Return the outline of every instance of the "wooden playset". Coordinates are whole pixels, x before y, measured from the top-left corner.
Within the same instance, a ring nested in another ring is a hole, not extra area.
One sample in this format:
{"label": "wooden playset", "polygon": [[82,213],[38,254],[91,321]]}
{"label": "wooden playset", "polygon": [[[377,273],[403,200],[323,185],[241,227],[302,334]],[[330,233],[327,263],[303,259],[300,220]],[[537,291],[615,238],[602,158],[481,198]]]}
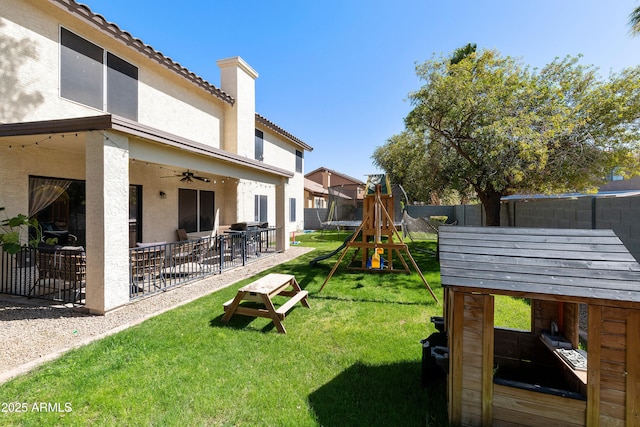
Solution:
{"label": "wooden playset", "polygon": [[[394,220],[394,201],[389,181],[387,175],[370,175],[366,187],[366,194],[364,198],[364,215],[362,221],[345,245],[340,256],[322,285],[321,291],[333,275],[350,249],[357,248],[347,268],[353,270],[360,270],[372,272],[399,272],[410,273],[411,271],[403,255],[405,255],[418,274],[433,298],[438,301],[436,297],[408,249],[396,227]],[[402,265],[401,269],[398,263]]]}

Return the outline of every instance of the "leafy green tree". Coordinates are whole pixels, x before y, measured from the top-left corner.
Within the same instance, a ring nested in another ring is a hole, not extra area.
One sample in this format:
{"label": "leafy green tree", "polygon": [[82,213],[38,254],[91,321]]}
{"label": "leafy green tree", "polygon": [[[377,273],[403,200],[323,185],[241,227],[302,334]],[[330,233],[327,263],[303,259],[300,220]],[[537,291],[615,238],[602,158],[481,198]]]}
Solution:
{"label": "leafy green tree", "polygon": [[392,136],[383,147],[377,147],[372,156],[373,163],[384,170],[392,183],[402,185],[410,202],[418,200],[423,201],[428,199],[431,188],[428,180],[429,176],[424,169],[424,165],[426,161],[426,143],[423,137],[417,136],[411,132],[405,131],[400,134]]}
{"label": "leafy green tree", "polygon": [[[392,183],[402,185],[410,203],[416,202],[429,202],[434,205],[443,202],[452,204],[459,203],[461,198],[457,191],[448,188],[448,182],[441,170],[441,163],[436,153],[427,154],[427,142],[424,136],[407,130],[388,139],[385,145],[376,148],[372,156],[373,163],[385,171]],[[467,195],[463,193],[462,198]]]}
{"label": "leafy green tree", "polygon": [[632,36],[636,36],[640,34],[640,7],[636,7],[632,12],[629,17],[629,24],[631,28],[630,32]]}
{"label": "leafy green tree", "polygon": [[477,45],[473,43],[469,43],[462,47],[455,50],[451,56],[450,61],[451,64],[456,64],[473,53],[476,53]]}
{"label": "leafy green tree", "polygon": [[[602,183],[607,173],[616,168],[624,174],[633,174],[638,171],[640,100],[640,67],[630,68],[609,76],[609,81],[603,81],[593,67],[580,65],[577,58],[568,57],[556,60],[539,71],[533,70],[510,57],[502,57],[496,50],[468,53],[457,63],[446,57],[435,57],[417,66],[417,74],[426,84],[408,96],[414,108],[404,120],[408,131],[425,139],[425,183],[446,183],[446,188],[464,192],[471,186],[484,206],[488,225],[500,225],[500,197],[516,193],[557,193],[569,191],[590,191]],[[405,164],[410,165],[415,159],[408,153]]]}

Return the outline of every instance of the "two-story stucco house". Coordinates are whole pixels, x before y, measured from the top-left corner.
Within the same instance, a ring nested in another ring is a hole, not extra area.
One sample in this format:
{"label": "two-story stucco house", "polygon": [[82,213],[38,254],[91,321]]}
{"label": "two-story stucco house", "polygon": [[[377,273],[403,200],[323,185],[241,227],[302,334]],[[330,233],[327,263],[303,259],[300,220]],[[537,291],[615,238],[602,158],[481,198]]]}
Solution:
{"label": "two-story stucco house", "polygon": [[276,227],[276,249],[287,250],[289,232],[303,227],[304,155],[311,147],[255,111],[255,80],[259,74],[240,57],[219,60],[221,87],[216,87],[74,0],[0,0],[0,205],[9,216],[24,213],[38,218],[42,224],[57,225],[75,235],[86,250],[86,308],[100,315],[129,302],[129,248],[137,242],[175,241],[177,228],[197,235],[211,233],[215,211],[222,226],[244,221],[260,221]]}

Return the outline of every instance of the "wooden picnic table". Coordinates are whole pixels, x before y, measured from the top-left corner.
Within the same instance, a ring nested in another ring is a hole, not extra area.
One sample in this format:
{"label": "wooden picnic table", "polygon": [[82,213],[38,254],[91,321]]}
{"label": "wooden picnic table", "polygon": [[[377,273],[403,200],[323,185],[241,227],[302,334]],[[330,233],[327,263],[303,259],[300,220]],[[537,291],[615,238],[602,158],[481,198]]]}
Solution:
{"label": "wooden picnic table", "polygon": [[[282,323],[286,316],[286,314],[295,304],[299,302],[305,307],[309,308],[309,304],[307,300],[308,292],[301,289],[293,275],[275,273],[271,273],[239,289],[235,297],[223,304],[225,313],[221,321],[227,323],[234,314],[246,315],[249,316],[271,318],[279,333],[287,333]],[[291,297],[286,302],[276,309],[273,303],[272,298],[277,295]],[[253,307],[240,305],[245,301],[261,303],[264,307]]]}

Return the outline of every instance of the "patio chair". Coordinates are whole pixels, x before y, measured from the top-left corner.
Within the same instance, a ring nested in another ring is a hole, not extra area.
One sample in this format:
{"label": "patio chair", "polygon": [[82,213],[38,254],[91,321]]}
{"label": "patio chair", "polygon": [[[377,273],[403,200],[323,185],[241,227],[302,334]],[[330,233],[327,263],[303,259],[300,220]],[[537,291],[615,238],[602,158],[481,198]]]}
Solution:
{"label": "patio chair", "polygon": [[202,263],[206,252],[209,248],[209,244],[208,239],[199,239],[184,242],[180,242],[172,244],[170,261],[171,273],[173,275],[188,275],[202,270]]}
{"label": "patio chair", "polygon": [[[82,290],[86,285],[86,255],[83,247],[63,247],[52,251],[38,250],[37,263],[40,275],[38,282],[43,281],[48,281],[42,287],[45,289],[53,284],[54,295],[57,290],[57,299],[62,300],[70,300],[67,298],[62,298],[62,292],[74,293],[73,302],[79,302]],[[35,283],[30,292],[30,296],[34,292],[39,283]]]}
{"label": "patio chair", "polygon": [[[162,288],[166,284],[164,275],[165,255],[165,245],[140,247],[131,251],[130,255],[131,275],[132,288],[132,293],[141,293],[148,287],[150,291],[151,283],[156,288]],[[158,279],[162,285],[158,285]],[[145,284],[150,284],[146,288]]]}
{"label": "patio chair", "polygon": [[177,229],[178,241],[186,241],[188,240],[188,236],[186,230],[184,229]]}

